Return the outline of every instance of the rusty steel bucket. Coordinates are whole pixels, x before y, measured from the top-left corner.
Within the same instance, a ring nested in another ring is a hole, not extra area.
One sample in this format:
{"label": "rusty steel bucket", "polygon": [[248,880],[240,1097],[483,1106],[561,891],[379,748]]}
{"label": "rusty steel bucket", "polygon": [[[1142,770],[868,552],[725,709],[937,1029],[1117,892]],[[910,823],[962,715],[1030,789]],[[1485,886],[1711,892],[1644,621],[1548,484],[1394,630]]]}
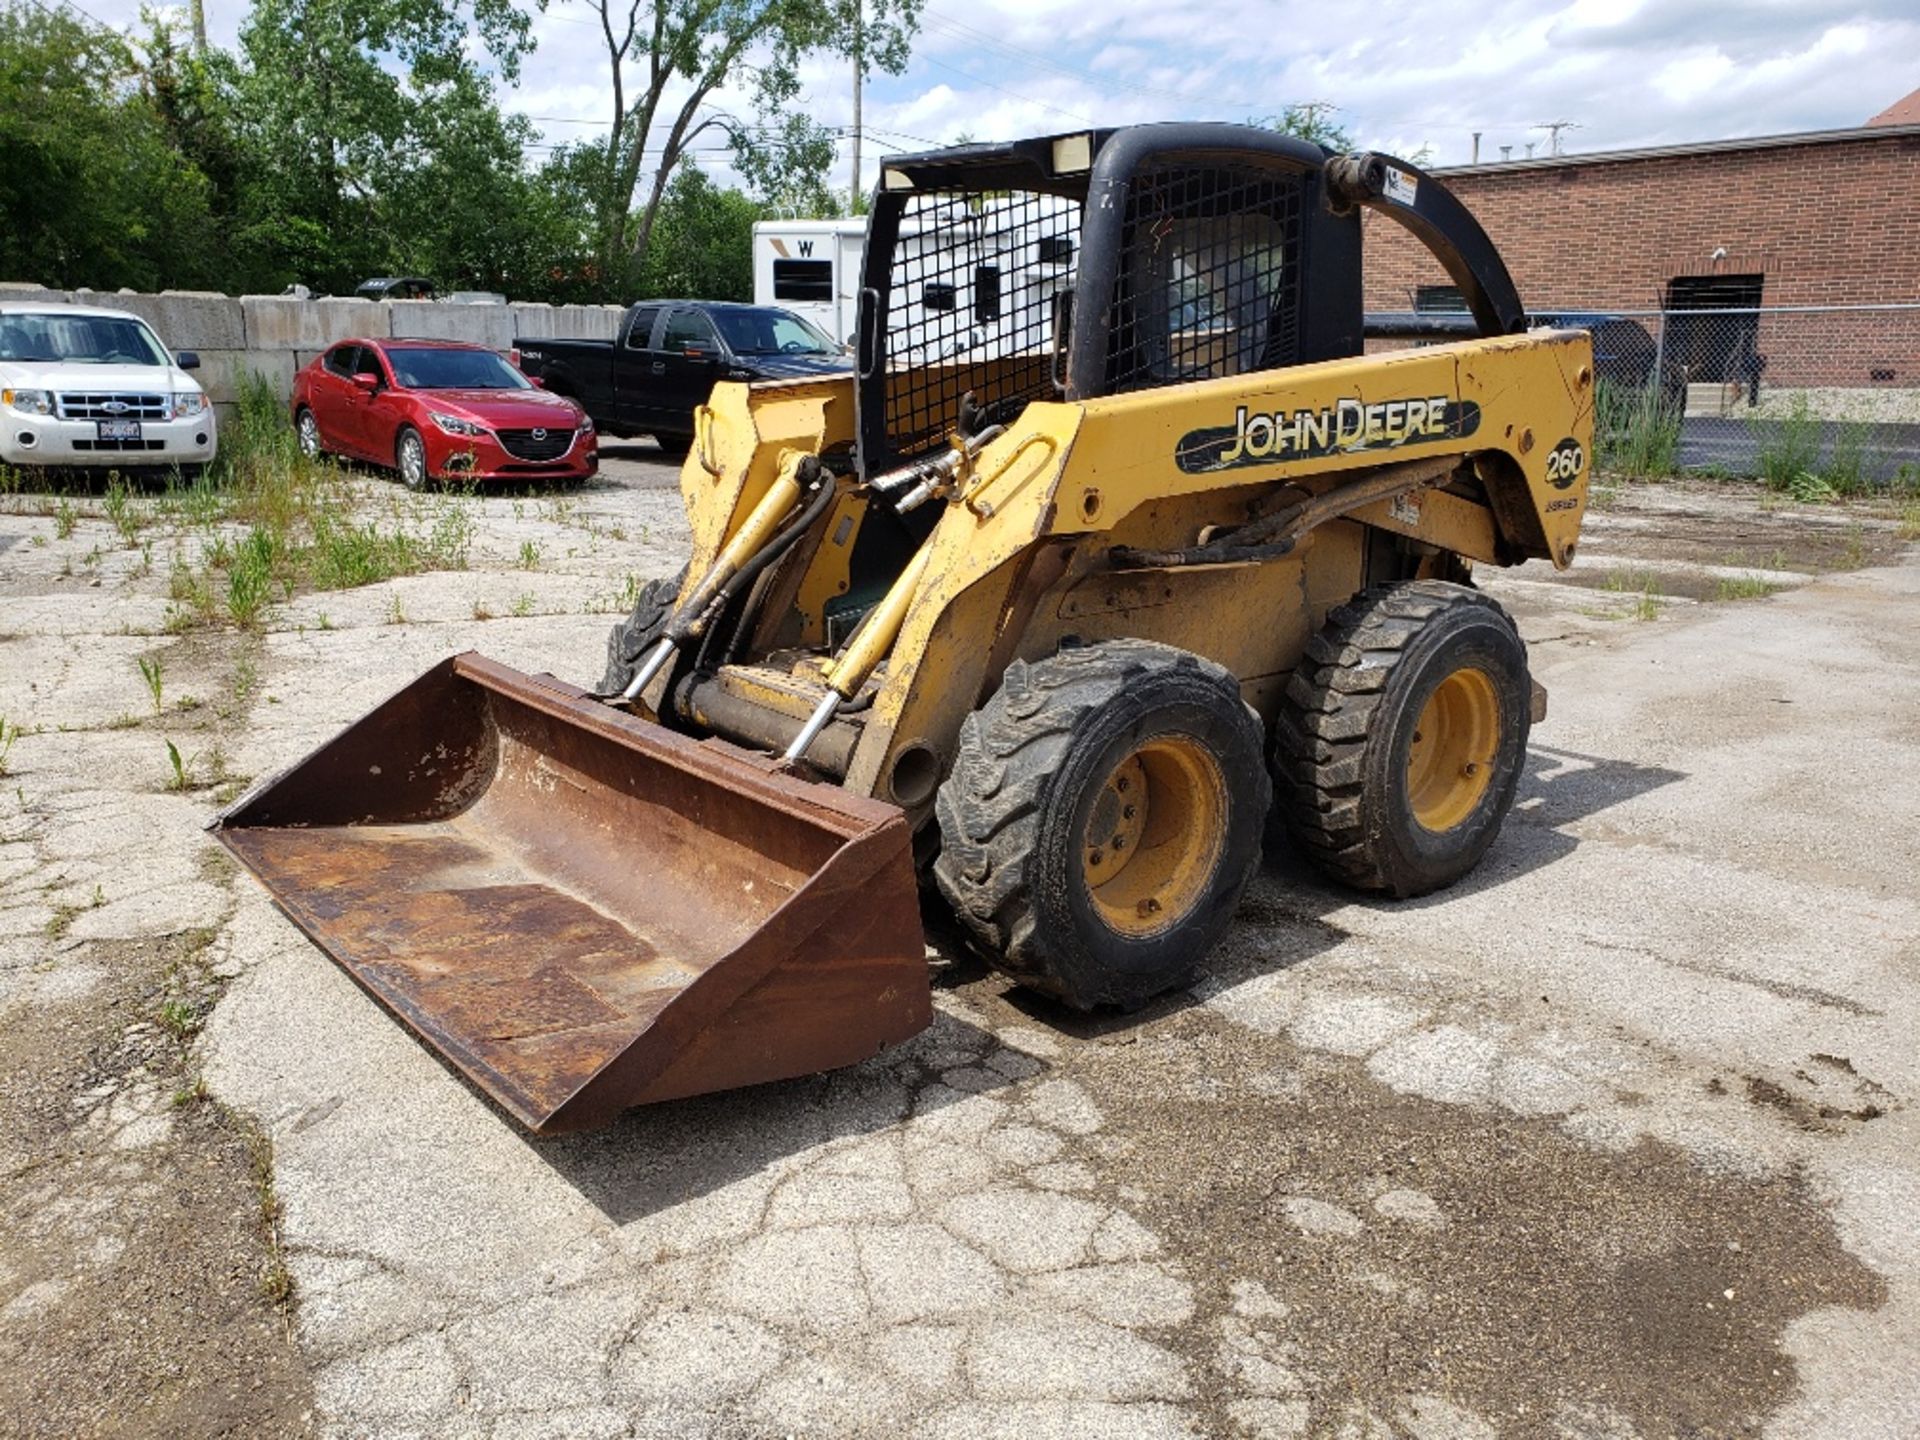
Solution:
{"label": "rusty steel bucket", "polygon": [[464,653],[442,662],[301,762],[251,791],[213,823],[219,839],[263,882],[283,911],[381,1003],[532,1131],[549,1134],[603,1124],[630,1106],[817,1072],[857,1062],[920,1031],[932,1017],[908,826],[897,808],[777,772],[772,762],[714,741],[698,742],[594,701],[578,688]]}

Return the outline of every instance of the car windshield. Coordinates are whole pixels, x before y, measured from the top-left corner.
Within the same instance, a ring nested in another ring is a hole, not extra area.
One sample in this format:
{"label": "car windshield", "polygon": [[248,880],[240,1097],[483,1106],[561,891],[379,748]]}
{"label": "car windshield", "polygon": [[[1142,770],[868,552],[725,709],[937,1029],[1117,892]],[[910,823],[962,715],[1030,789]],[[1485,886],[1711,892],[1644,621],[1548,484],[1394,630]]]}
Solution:
{"label": "car windshield", "polygon": [[530,380],[492,351],[431,348],[388,347],[385,352],[400,387],[422,390],[473,389],[524,390],[531,388]]}
{"label": "car windshield", "polygon": [[795,354],[830,355],[839,353],[840,347],[823,332],[799,316],[782,309],[716,309],[711,314],[731,350],[738,355]]}
{"label": "car windshield", "polygon": [[24,313],[0,315],[0,361],[89,364],[123,364],[143,366],[166,366],[169,362],[168,354],[142,322],[129,318],[78,314]]}

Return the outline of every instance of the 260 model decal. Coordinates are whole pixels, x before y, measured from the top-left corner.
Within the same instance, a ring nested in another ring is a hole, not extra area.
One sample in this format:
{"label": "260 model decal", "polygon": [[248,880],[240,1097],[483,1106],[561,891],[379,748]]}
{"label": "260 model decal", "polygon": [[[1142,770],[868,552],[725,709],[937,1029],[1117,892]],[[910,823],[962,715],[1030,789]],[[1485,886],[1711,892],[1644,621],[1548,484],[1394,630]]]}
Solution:
{"label": "260 model decal", "polygon": [[1561,489],[1570,488],[1578,478],[1585,465],[1583,449],[1577,440],[1572,437],[1567,437],[1557,444],[1546,458],[1546,478],[1555,487]]}
{"label": "260 model decal", "polygon": [[1478,429],[1480,410],[1478,404],[1435,395],[1369,403],[1356,399],[1339,399],[1333,406],[1266,413],[1238,406],[1232,426],[1210,427],[1190,432],[1179,441],[1175,459],[1182,472],[1193,473],[1409,445],[1471,435]]}

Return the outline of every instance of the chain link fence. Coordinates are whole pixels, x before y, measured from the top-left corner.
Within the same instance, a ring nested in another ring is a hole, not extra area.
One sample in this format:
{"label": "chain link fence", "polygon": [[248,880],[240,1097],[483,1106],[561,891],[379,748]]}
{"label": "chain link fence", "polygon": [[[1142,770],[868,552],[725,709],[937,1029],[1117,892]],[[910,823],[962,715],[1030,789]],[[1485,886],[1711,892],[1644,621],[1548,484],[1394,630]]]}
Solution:
{"label": "chain link fence", "polygon": [[1601,399],[1597,418],[1602,462],[1621,469],[1654,473],[1689,470],[1759,477],[1780,488],[1845,494],[1886,487],[1920,491],[1920,303],[1909,304],[1648,310],[1636,311],[1539,307],[1530,312],[1535,323],[1586,328],[1593,336]]}

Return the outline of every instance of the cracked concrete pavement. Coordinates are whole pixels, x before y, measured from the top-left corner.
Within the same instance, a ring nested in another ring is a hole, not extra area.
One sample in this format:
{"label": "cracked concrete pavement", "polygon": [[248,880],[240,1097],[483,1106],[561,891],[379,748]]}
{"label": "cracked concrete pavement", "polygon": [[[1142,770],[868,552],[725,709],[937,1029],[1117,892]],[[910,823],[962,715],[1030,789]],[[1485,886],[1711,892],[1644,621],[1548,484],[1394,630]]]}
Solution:
{"label": "cracked concrete pavement", "polygon": [[[84,1004],[89,937],[154,936],[209,923],[225,990],[199,1044],[212,1092],[270,1134],[314,1425],[335,1436],[1405,1436],[1907,1436],[1920,1431],[1920,1168],[1913,1108],[1920,1002],[1920,557],[1890,545],[1871,569],[1781,576],[1782,594],[1729,605],[1672,601],[1641,623],[1590,578],[1641,556],[1639,536],[1726,523],[1799,534],[1826,521],[1705,488],[1634,493],[1594,519],[1575,586],[1528,571],[1483,579],[1518,615],[1552,699],[1506,832],[1476,876],[1443,896],[1392,905],[1326,887],[1276,844],[1201,982],[1135,1016],[1070,1017],[1009,987],[930,926],[937,1022],[917,1040],[850,1071],[633,1112],[603,1133],[532,1141],[392,1023],[246,880],[207,874],[196,798],[165,795],[146,729],[61,737],[59,719],[138,709],[143,638],[109,633],[159,620],[132,582],[54,593],[51,547],[8,551],[46,568],[45,599],[10,595],[0,711],[50,726],[14,752],[22,791],[57,796],[8,812],[0,925],[8,1006]],[[597,676],[609,616],[580,610],[617,573],[671,574],[685,544],[659,465],[617,462],[563,524],[487,499],[472,569],[294,601],[276,612],[255,658],[259,694],[226,762],[247,775],[287,764],[437,658],[464,647],[577,680]],[[530,537],[556,558],[527,575],[512,558]],[[43,938],[58,905],[83,905],[57,945]],[[58,857],[65,889],[26,886]],[[50,522],[0,516],[11,537]],[[0,1305],[32,1303],[7,1279]]]}

